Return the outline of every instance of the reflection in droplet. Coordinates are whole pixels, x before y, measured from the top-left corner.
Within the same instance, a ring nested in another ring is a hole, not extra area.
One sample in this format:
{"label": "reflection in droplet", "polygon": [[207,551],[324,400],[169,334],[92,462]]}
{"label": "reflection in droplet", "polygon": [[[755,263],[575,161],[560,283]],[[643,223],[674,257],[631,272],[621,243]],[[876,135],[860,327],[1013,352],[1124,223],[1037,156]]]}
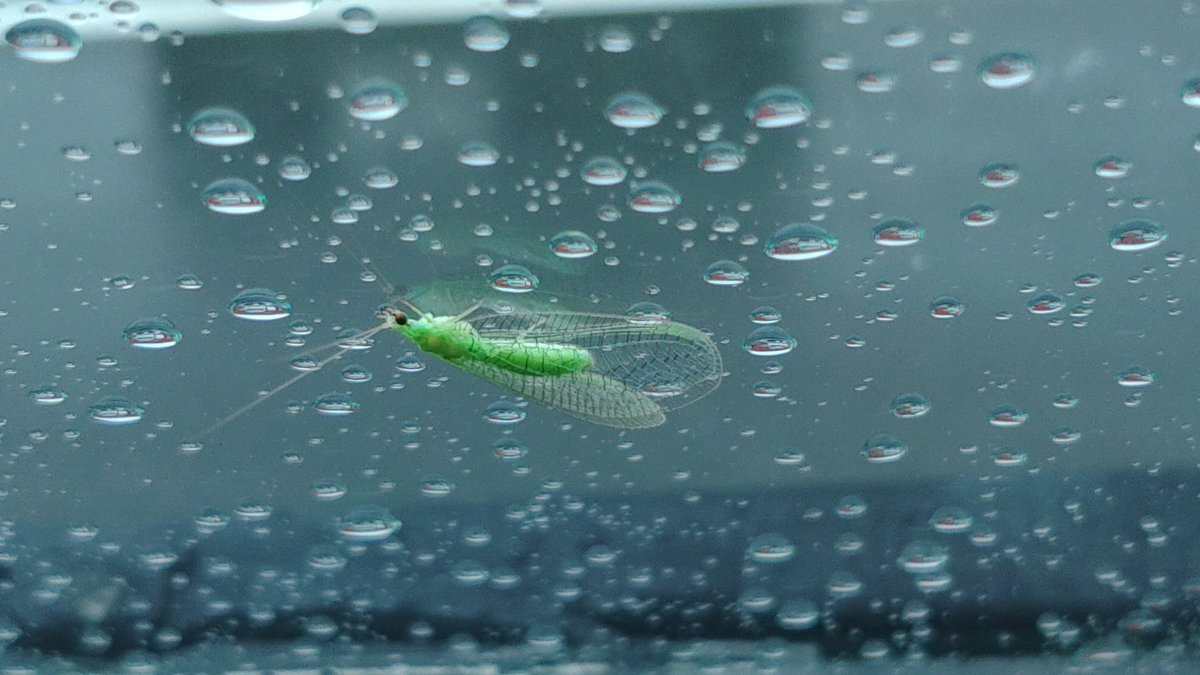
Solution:
{"label": "reflection in droplet", "polygon": [[757,356],[770,357],[786,354],[793,350],[798,343],[792,336],[779,326],[770,325],[755,329],[744,341],[743,348],[747,353]]}
{"label": "reflection in droplet", "polygon": [[804,261],[822,257],[831,253],[837,248],[838,240],[821,228],[808,223],[796,223],[784,227],[777,231],[766,244],[764,250],[767,256],[776,260],[787,261]]}
{"label": "reflection in droplet", "polygon": [[1031,81],[1035,75],[1035,64],[1032,58],[1022,54],[1012,53],[1003,53],[991,57],[984,61],[980,68],[980,78],[985,85],[994,89],[1009,89],[1021,86]]}
{"label": "reflection in droplet", "polygon": [[358,507],[343,516],[338,520],[338,532],[344,539],[361,542],[375,542],[387,539],[401,527],[401,521],[393,517],[386,509],[373,507]]}
{"label": "reflection in droplet", "polygon": [[630,208],[641,213],[649,213],[653,214],[669,212],[673,210],[682,203],[682,199],[678,192],[664,183],[656,181],[646,181],[635,186],[630,195],[628,202]]}
{"label": "reflection in droplet", "polygon": [[747,117],[758,128],[770,129],[790,126],[807,122],[812,115],[812,106],[806,97],[796,89],[784,86],[778,86],[765,89],[756,94],[749,102],[745,112]]}
{"label": "reflection in droplet", "polygon": [[485,167],[495,165],[500,157],[500,153],[492,146],[483,142],[475,141],[464,144],[461,148],[458,155],[458,161],[465,166],[476,167]]}
{"label": "reflection in droplet", "polygon": [[609,186],[618,184],[624,180],[627,174],[626,168],[614,158],[603,156],[593,158],[583,165],[580,171],[580,176],[586,183],[596,186]]}
{"label": "reflection in droplet", "polygon": [[540,284],[539,278],[526,268],[519,265],[505,265],[492,272],[489,277],[492,288],[507,293],[528,293],[537,289]]}
{"label": "reflection in droplet", "polygon": [[260,289],[250,289],[238,294],[228,307],[228,311],[234,316],[238,318],[255,321],[269,321],[284,318],[291,314],[292,306],[288,302],[279,299],[277,294],[270,290],[258,288]]}
{"label": "reflection in droplet", "polygon": [[518,423],[524,420],[526,416],[526,410],[515,403],[515,402],[504,400],[491,403],[485,411],[484,416],[485,420],[498,425],[510,425]]}
{"label": "reflection in droplet", "polygon": [[152,350],[169,348],[177,345],[182,338],[182,334],[170,320],[157,317],[152,317],[133,322],[124,331],[123,335],[125,342],[134,348]]}
{"label": "reflection in droplet", "polygon": [[665,114],[665,110],[657,103],[648,97],[640,93],[630,92],[615,96],[604,109],[604,115],[615,126],[628,129],[639,129],[651,127],[659,123]]}
{"label": "reflection in droplet", "polygon": [[226,108],[214,107],[204,109],[196,113],[187,123],[187,131],[193,140],[204,145],[219,147],[226,147],[244,144],[254,140],[255,130],[249,119],[237,111]]}
{"label": "reflection in droplet", "polygon": [[89,416],[95,421],[105,425],[114,426],[131,424],[139,421],[145,416],[145,410],[136,404],[126,399],[113,397],[104,399],[90,406],[88,410]]}
{"label": "reflection in droplet", "polygon": [[61,63],[72,60],[77,57],[83,45],[82,39],[74,29],[62,23],[47,19],[33,19],[18,23],[8,30],[5,38],[17,57],[27,61],[42,63]]}
{"label": "reflection in droplet", "polygon": [[885,434],[878,434],[873,436],[865,443],[862,454],[870,463],[890,463],[900,459],[907,453],[908,447],[896,437]]}
{"label": "reflection in droplet", "polygon": [[357,35],[362,35],[369,34],[375,31],[379,23],[376,15],[369,9],[362,7],[351,7],[346,9],[341,13],[340,18],[341,24],[344,31],[350,34]]}
{"label": "reflection in droplet", "polygon": [[951,319],[960,316],[964,310],[963,304],[953,297],[948,296],[944,296],[933,301],[930,306],[930,313],[934,318],[943,319]]}
{"label": "reflection in droplet", "polygon": [[344,416],[352,414],[359,409],[360,404],[353,400],[349,395],[338,392],[333,392],[321,396],[312,402],[313,407],[318,413],[328,416]]}
{"label": "reflection in droplet", "polygon": [[898,418],[905,419],[914,419],[926,415],[931,409],[931,405],[928,400],[919,394],[912,393],[899,396],[894,399],[890,407],[892,414]]}
{"label": "reflection in droplet", "polygon": [[464,31],[464,42],[467,48],[479,52],[493,52],[501,50],[510,42],[510,35],[507,29],[498,21],[489,17],[477,17],[467,22]]}
{"label": "reflection in droplet", "polygon": [[43,386],[30,391],[29,396],[32,402],[38,405],[43,405],[47,406],[61,404],[67,397],[67,393],[58,387],[52,386]]}
{"label": "reflection in droplet", "polygon": [[737,286],[746,282],[749,278],[749,271],[738,262],[727,260],[722,260],[714,263],[707,268],[704,274],[704,280],[711,285],[718,286]]}
{"label": "reflection in droplet", "polygon": [[265,209],[267,202],[266,196],[256,187],[243,179],[231,178],[214,182],[205,189],[202,195],[204,202],[211,211],[228,215],[244,215],[258,213]]}
{"label": "reflection in droplet", "polygon": [[703,147],[699,155],[698,162],[700,168],[706,172],[719,173],[734,171],[742,167],[746,161],[746,149],[736,144],[728,142],[714,142]]}
{"label": "reflection in droplet", "polygon": [[1158,224],[1144,220],[1132,220],[1118,225],[1109,234],[1109,244],[1112,249],[1123,252],[1140,252],[1157,246],[1168,238],[1167,232]]}
{"label": "reflection in droplet", "polygon": [[924,237],[924,230],[911,221],[902,219],[892,219],[875,227],[873,231],[873,240],[877,245],[885,247],[904,247],[911,246],[919,242]]}
{"label": "reflection in droplet", "polygon": [[993,207],[982,204],[976,204],[964,210],[962,214],[963,223],[970,227],[982,227],[990,225],[996,222],[997,218],[997,212]]}
{"label": "reflection in droplet", "polygon": [[365,121],[382,121],[392,118],[407,107],[409,101],[402,88],[396,85],[388,82],[376,82],[361,86],[349,99],[349,113],[357,119]]}
{"label": "reflection in droplet", "polygon": [[280,161],[279,168],[279,173],[282,179],[293,181],[301,181],[306,179],[312,174],[312,168],[303,158],[296,156],[287,156]]}
{"label": "reflection in droplet", "polygon": [[1110,179],[1118,179],[1126,177],[1132,168],[1132,163],[1118,157],[1110,157],[1102,158],[1094,167],[1095,174],[1099,177]]}
{"label": "reflection in droplet", "polygon": [[1117,377],[1118,382],[1122,387],[1137,388],[1146,387],[1154,383],[1156,379],[1155,373],[1143,367],[1135,366],[1126,369],[1120,372]]}
{"label": "reflection in droplet", "polygon": [[1000,189],[1009,187],[1017,183],[1020,177],[1019,171],[1017,167],[1009,164],[997,163],[985,167],[980,173],[980,182],[986,187],[993,189]]}
{"label": "reflection in droplet", "polygon": [[589,257],[595,254],[598,249],[596,242],[587,234],[576,230],[562,231],[549,241],[550,250],[558,257],[568,259],[579,259]]}

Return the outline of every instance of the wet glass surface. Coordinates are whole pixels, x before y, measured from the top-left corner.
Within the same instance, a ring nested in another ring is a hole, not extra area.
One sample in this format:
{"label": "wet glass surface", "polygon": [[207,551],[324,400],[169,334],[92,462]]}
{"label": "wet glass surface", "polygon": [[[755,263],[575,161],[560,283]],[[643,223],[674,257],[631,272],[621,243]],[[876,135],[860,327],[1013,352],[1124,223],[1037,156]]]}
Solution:
{"label": "wet glass surface", "polygon": [[[560,667],[793,669],[956,656],[1043,659],[1057,667],[1179,661],[1191,655],[1200,577],[1195,563],[1197,379],[1191,374],[1197,230],[1191,225],[1200,113],[1200,8],[1191,4],[913,2],[752,6],[623,4],[603,7],[530,0],[487,3],[464,15],[436,5],[265,0],[118,2],[10,3],[0,9],[4,33],[0,187],[0,653],[9,669],[114,665],[137,671],[407,664],[499,665],[501,670]],[[533,316],[510,334],[479,318],[480,340],[500,340],[540,364],[523,399],[500,374],[444,359],[381,325],[380,305],[440,315]],[[567,387],[560,369],[598,370],[612,352],[633,354],[602,379]],[[639,410],[583,416],[563,392]],[[622,329],[586,323],[581,314],[612,314]]]}

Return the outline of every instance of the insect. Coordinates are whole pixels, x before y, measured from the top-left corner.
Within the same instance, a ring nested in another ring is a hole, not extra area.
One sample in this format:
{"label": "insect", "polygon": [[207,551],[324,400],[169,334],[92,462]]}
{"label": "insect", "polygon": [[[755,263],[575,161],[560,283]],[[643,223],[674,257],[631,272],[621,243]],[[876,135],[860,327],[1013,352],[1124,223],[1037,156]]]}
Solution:
{"label": "insect", "polygon": [[679,322],[614,315],[568,312],[554,312],[478,313],[480,304],[456,316],[433,316],[409,304],[415,318],[395,309],[386,311],[386,323],[425,351],[460,369],[518,395],[592,423],[626,429],[650,428],[665,423],[665,412],[692,403],[717,388],[723,367],[719,353],[709,337],[697,329]]}
{"label": "insect", "polygon": [[[699,400],[719,386],[723,365],[717,348],[705,333],[689,325],[665,319],[563,311],[524,311],[498,312],[484,307],[482,302],[457,315],[434,315],[422,311],[406,300],[400,300],[414,315],[390,307],[380,310],[384,322],[352,339],[363,344],[379,333],[392,328],[422,349],[455,367],[520,396],[595,424],[625,429],[651,428],[665,423],[665,413]],[[311,373],[348,353],[344,347],[216,423],[204,433],[210,433],[253,409]]]}

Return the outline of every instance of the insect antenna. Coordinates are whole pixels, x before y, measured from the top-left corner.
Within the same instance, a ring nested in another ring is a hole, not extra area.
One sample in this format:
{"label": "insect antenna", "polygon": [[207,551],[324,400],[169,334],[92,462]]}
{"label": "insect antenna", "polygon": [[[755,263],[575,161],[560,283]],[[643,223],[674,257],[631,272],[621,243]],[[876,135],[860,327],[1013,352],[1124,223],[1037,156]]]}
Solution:
{"label": "insect antenna", "polygon": [[[288,388],[310,374],[319,370],[331,362],[339,359],[351,350],[347,349],[339,349],[337,352],[321,360],[313,367],[290,378],[261,396],[220,420],[200,434],[201,438],[220,429]],[[356,339],[367,339],[382,331],[391,327],[391,322],[386,322],[359,335]]]}

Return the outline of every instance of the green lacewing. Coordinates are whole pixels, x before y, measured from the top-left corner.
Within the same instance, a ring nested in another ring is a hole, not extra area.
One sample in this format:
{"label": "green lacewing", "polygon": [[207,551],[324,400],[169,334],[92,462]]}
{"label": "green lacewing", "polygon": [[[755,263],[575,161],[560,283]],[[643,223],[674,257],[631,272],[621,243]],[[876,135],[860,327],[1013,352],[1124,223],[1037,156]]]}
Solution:
{"label": "green lacewing", "polygon": [[649,428],[664,424],[666,412],[697,401],[718,387],[723,367],[718,349],[704,332],[686,324],[664,319],[574,312],[551,312],[477,313],[478,305],[457,316],[435,316],[408,305],[416,314],[415,318],[396,310],[387,310],[387,326],[403,334],[425,352],[432,354],[453,366],[518,395],[591,423],[625,429]]}
{"label": "green lacewing", "polygon": [[[353,338],[360,343],[389,328],[402,334],[422,349],[455,367],[527,399],[595,424],[625,429],[651,428],[665,423],[665,413],[696,401],[716,389],[723,374],[720,353],[707,334],[689,325],[663,318],[560,311],[527,311],[497,312],[477,304],[459,315],[433,316],[402,300],[416,315],[412,316],[391,308],[383,309],[384,323]],[[345,347],[216,423],[204,433],[210,433],[253,409],[309,374],[346,354]]]}

